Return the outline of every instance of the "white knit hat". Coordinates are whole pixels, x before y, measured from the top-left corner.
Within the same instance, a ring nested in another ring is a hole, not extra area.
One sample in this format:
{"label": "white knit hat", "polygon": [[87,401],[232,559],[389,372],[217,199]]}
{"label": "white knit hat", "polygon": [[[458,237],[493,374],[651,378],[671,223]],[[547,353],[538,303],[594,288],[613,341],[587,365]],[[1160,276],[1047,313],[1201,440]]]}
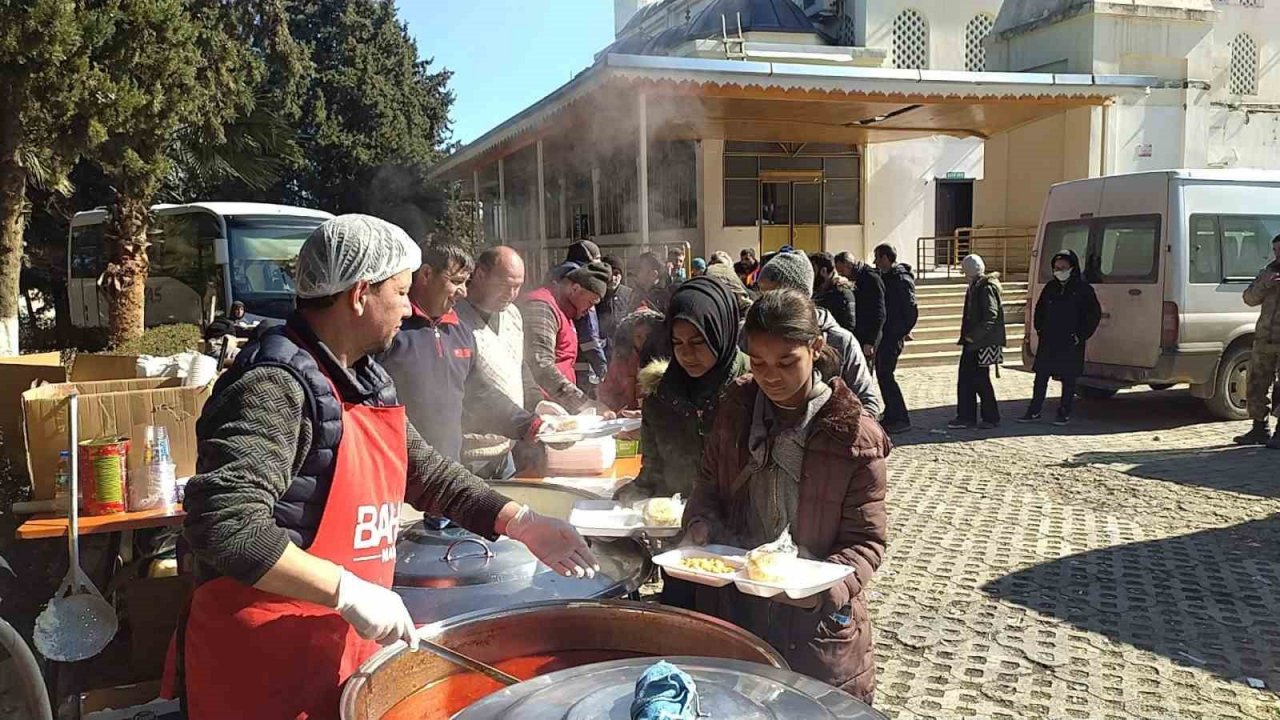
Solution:
{"label": "white knit hat", "polygon": [[963,259],[961,265],[963,271],[966,276],[972,278],[982,276],[985,272],[985,263],[981,256],[974,254],[970,254]]}

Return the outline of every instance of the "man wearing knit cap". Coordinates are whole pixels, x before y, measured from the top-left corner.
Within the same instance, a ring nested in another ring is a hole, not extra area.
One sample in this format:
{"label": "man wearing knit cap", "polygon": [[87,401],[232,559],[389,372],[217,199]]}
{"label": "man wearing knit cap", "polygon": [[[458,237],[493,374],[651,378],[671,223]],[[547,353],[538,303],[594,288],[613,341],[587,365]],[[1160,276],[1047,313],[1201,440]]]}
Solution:
{"label": "man wearing knit cap", "polygon": [[[610,336],[603,332],[597,310],[593,309],[574,321],[579,343],[578,354],[575,370],[576,381],[579,387],[589,391],[607,374],[607,346]],[[601,260],[601,252],[597,244],[589,240],[578,240],[568,247],[565,261],[551,270],[546,284],[557,282],[571,272],[592,262]]]}
{"label": "man wearing knit cap", "polygon": [[589,399],[576,384],[575,365],[579,349],[579,340],[574,321],[590,312],[607,292],[612,270],[597,260],[570,271],[559,279],[526,295],[520,303],[524,324],[526,361],[545,398],[561,405],[574,414],[589,404]]}
{"label": "man wearing knit cap", "polygon": [[[836,351],[840,359],[840,376],[848,387],[858,396],[869,413],[877,417],[882,410],[882,402],[875,388],[866,359],[852,334],[840,327],[828,311],[815,306],[818,315],[819,325],[824,333],[827,344]],[[803,253],[778,253],[760,269],[757,280],[759,291],[766,292],[781,288],[791,288],[812,296],[815,275],[811,262]]]}

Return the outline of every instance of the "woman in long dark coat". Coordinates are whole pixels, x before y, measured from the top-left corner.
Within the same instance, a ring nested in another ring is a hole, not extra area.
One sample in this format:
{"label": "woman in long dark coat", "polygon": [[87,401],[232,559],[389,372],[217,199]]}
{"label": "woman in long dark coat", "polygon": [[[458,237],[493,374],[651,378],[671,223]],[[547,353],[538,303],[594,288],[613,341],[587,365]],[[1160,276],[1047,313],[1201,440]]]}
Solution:
{"label": "woman in long dark coat", "polygon": [[1058,252],[1052,259],[1053,278],[1047,283],[1035,306],[1034,325],[1039,341],[1034,367],[1035,377],[1033,396],[1030,406],[1019,422],[1033,422],[1040,419],[1050,378],[1061,380],[1062,396],[1054,425],[1067,425],[1070,420],[1077,378],[1083,373],[1087,340],[1097,331],[1101,316],[1101,308],[1094,289],[1083,279],[1077,255],[1071,250]]}

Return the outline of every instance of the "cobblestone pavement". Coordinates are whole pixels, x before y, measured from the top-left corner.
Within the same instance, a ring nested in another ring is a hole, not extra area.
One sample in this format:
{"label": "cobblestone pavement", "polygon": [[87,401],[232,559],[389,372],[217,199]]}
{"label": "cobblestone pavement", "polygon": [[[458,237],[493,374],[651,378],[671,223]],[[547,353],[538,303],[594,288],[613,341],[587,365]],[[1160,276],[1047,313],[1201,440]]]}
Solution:
{"label": "cobblestone pavement", "polygon": [[[1071,427],[1015,424],[1030,395],[1031,377],[1008,369],[996,383],[1005,423],[993,431],[945,431],[954,413],[954,369],[926,368],[901,373],[916,430],[898,437],[890,462],[890,547],[870,591],[878,664],[877,706],[894,718],[1096,718],[1105,720],[1243,718],[1280,719],[1280,543],[1280,452],[1231,446],[1230,438],[1247,428],[1244,423],[1216,423],[1186,391],[1130,391],[1108,400],[1078,402]],[[1057,409],[1054,383],[1045,418]]]}

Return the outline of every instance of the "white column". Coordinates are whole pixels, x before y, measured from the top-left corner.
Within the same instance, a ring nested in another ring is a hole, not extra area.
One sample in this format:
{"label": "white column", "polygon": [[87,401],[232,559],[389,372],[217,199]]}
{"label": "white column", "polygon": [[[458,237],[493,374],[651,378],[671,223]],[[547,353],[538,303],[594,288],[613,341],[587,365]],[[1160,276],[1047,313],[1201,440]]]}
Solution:
{"label": "white column", "polygon": [[507,215],[505,185],[505,165],[503,156],[498,158],[498,181],[499,187],[497,228],[500,240],[503,244],[507,244],[508,240],[506,229],[506,219]]}
{"label": "white column", "polygon": [[646,95],[642,93],[639,97],[638,106],[638,172],[639,194],[640,230],[641,245],[647,252],[650,240],[649,227],[648,157],[647,100]]}
{"label": "white column", "polygon": [[482,236],[483,234],[483,212],[480,197],[479,172],[476,168],[472,173],[473,189],[473,214],[477,229]]}
{"label": "white column", "polygon": [[569,229],[570,221],[567,214],[568,210],[566,171],[562,165],[559,177],[559,237],[563,238],[567,238],[570,233]]}
{"label": "white column", "polygon": [[545,252],[547,248],[545,186],[544,153],[543,141],[539,139],[536,145],[537,179],[538,238],[539,242],[539,252]]}
{"label": "white column", "polygon": [[591,171],[592,187],[592,197],[593,211],[591,234],[595,236],[601,235],[601,224],[602,220],[601,216],[600,195],[600,168],[594,165]]}

